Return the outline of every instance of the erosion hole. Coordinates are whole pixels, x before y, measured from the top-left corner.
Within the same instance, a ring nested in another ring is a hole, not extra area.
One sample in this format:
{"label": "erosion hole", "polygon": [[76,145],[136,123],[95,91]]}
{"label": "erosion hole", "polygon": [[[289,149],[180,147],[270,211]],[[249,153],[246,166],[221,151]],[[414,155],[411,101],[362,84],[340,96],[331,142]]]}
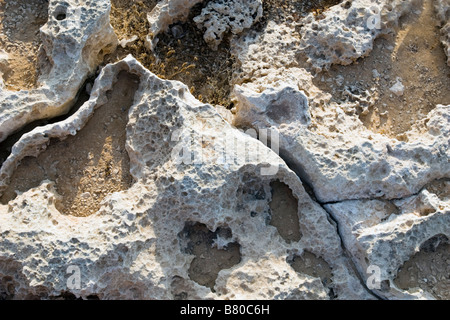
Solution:
{"label": "erosion hole", "polygon": [[77,94],[74,104],[70,109],[68,113],[54,118],[37,120],[33,122],[28,124],[16,132],[7,137],[4,141],[0,142],[0,168],[3,163],[9,156],[15,143],[25,134],[40,126],[44,126],[49,124],[53,124],[64,120],[71,116],[78,111],[81,106],[91,97],[87,94],[86,89],[87,84],[92,84],[95,79],[92,77],[85,81],[85,82]]}
{"label": "erosion hole", "polygon": [[310,252],[305,250],[301,255],[295,255],[292,259],[287,261],[294,270],[299,273],[308,275],[316,278],[320,278],[324,286],[324,287],[328,288],[330,298],[336,298],[334,291],[331,285],[332,283],[332,269],[326,261]]}
{"label": "erosion hole", "polygon": [[270,225],[276,227],[280,236],[288,243],[300,241],[302,235],[301,234],[299,223],[298,208],[298,200],[293,196],[292,191],[287,185],[278,180],[271,183],[270,185],[272,189],[272,199],[270,203],[271,216]]}
{"label": "erosion hole", "polygon": [[192,261],[188,272],[190,279],[201,285],[208,287],[213,291],[216,280],[219,272],[224,269],[228,269],[237,264],[241,261],[240,246],[237,242],[228,242],[232,237],[231,229],[227,228],[219,228],[214,232],[210,231],[206,225],[196,222],[186,222],[185,226],[178,236],[182,245],[182,252],[196,256]]}
{"label": "erosion hole", "polygon": [[447,236],[441,234],[431,238],[423,243],[420,247],[420,251],[418,252],[400,267],[398,272],[394,280],[395,285],[403,290],[408,290],[414,288],[420,288],[432,294],[437,299],[446,300],[450,300],[450,293],[449,289],[450,285],[450,242]]}
{"label": "erosion hole", "polygon": [[62,13],[61,13],[57,15],[56,18],[59,22],[60,21],[66,19],[66,14]]}

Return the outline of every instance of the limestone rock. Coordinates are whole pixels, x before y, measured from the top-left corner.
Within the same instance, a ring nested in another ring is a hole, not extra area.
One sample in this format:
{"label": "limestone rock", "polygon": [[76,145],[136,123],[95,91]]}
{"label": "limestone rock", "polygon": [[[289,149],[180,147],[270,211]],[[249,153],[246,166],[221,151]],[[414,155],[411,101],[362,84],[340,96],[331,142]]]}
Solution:
{"label": "limestone rock", "polygon": [[402,83],[400,78],[397,78],[396,82],[390,89],[390,91],[394,93],[394,94],[398,96],[402,96],[404,93],[405,88],[403,84]]}
{"label": "limestone rock", "polygon": [[218,45],[222,42],[225,33],[230,32],[235,35],[242,33],[244,29],[248,29],[249,28],[262,17],[263,9],[261,0],[246,1],[238,0],[225,1],[223,0],[217,0],[208,2],[207,6],[203,9],[201,14],[193,19],[200,29],[206,29],[204,36],[205,41],[210,44],[211,48],[217,49]]}
{"label": "limestone rock", "polygon": [[359,0],[357,1],[346,1],[329,9],[318,22],[312,13],[302,22],[304,26],[300,32],[301,39],[300,50],[304,52],[311,66],[317,71],[327,69],[333,64],[349,65],[358,58],[366,56],[373,50],[373,40],[383,34],[389,33],[403,15],[419,7],[422,2],[418,0],[409,1],[393,0],[381,1]]}
{"label": "limestone rock", "polygon": [[16,92],[5,90],[0,91],[0,141],[5,140],[7,136],[31,122],[36,120],[55,117],[66,113],[73,103],[77,92],[88,76],[96,70],[97,66],[102,60],[104,55],[114,51],[118,41],[109,22],[110,3],[108,0],[90,1],[81,7],[78,0],[61,1],[51,0],[49,4],[49,20],[41,29],[42,45],[48,60],[49,70],[39,78],[38,88],[31,90],[23,90]]}
{"label": "limestone rock", "polygon": [[408,142],[403,142],[370,132],[362,124],[359,119],[344,112],[346,105],[328,105],[327,109],[317,107],[310,109],[305,92],[298,90],[298,84],[294,82],[280,83],[278,87],[270,88],[260,93],[254,91],[243,86],[235,86],[235,94],[238,102],[236,108],[235,125],[253,128],[257,130],[268,129],[278,132],[280,139],[280,154],[303,179],[311,184],[319,201],[324,203],[354,199],[370,199],[374,198],[395,199],[409,196],[418,192],[426,184],[434,179],[449,178],[450,171],[448,143],[450,138],[449,123],[450,106],[439,105],[426,117],[424,130],[411,130],[408,134]]}
{"label": "limestone rock", "polygon": [[300,41],[293,26],[285,24],[280,25],[269,20],[263,32],[259,33],[252,30],[245,32],[239,37],[234,37],[231,42],[231,49],[233,54],[239,62],[241,72],[235,72],[233,82],[237,84],[248,83],[256,83],[260,87],[264,86],[260,81],[267,80],[270,76],[270,85],[274,85],[279,80],[285,79],[288,75],[286,75],[288,69],[298,67],[296,60],[296,54]]}
{"label": "limestone rock", "polygon": [[151,12],[147,14],[147,19],[150,25],[149,34],[146,39],[146,45],[149,50],[153,50],[155,43],[156,36],[161,32],[167,31],[168,27],[173,23],[186,19],[188,15],[191,8],[195,5],[203,1],[204,0],[162,0],[156,5]]}
{"label": "limestone rock", "polygon": [[[211,106],[199,102],[190,94],[188,88],[180,82],[161,80],[144,68],[132,56],[105,67],[95,82],[90,99],[72,116],[62,122],[35,129],[20,140],[4,167],[10,166],[24,156],[44,152],[50,137],[62,139],[81,130],[97,107],[107,102],[107,94],[119,73],[125,71],[138,76],[141,82],[129,112],[126,147],[130,159],[131,171],[134,182],[130,189],[106,196],[98,213],[82,218],[62,215],[56,208],[61,198],[51,181],[44,181],[37,187],[20,194],[6,205],[0,205],[0,275],[7,280],[8,294],[18,299],[28,297],[52,298],[68,291],[78,297],[97,296],[102,299],[133,298],[171,299],[175,297],[229,299],[235,298],[268,299],[308,298],[327,299],[331,288],[338,299],[372,298],[352,271],[350,261],[345,257],[336,228],[322,208],[309,197],[296,174],[288,168],[280,157],[261,142],[231,126]],[[273,181],[278,181],[291,192],[301,235],[300,240],[286,241],[282,236],[283,230],[270,224],[271,217],[278,213],[271,209]],[[293,256],[301,256],[305,251],[321,259],[332,269],[331,283],[301,272],[295,272],[288,262]],[[198,264],[199,259],[212,259],[210,263],[200,265],[216,269],[210,287],[194,281],[199,270],[190,266]],[[221,255],[230,255],[230,243],[234,244],[236,264],[225,268],[216,265]],[[206,242],[203,254],[197,253],[195,235],[210,237],[211,243]],[[74,270],[79,272],[81,285],[68,288],[67,281]],[[245,157],[238,157],[236,147],[245,146]],[[218,260],[207,255],[214,249]],[[217,240],[219,235],[228,241]],[[213,244],[221,243],[221,250]]]}
{"label": "limestone rock", "polygon": [[[211,0],[194,20],[213,49],[230,33],[230,51],[235,59],[232,81],[234,109],[208,105],[197,100],[183,83],[159,79],[131,56],[100,69],[94,85],[85,85],[90,98],[66,119],[34,129],[21,136],[0,168],[0,196],[12,193],[25,162],[49,153],[58,145],[84,136],[93,119],[105,110],[113,112],[113,94],[123,72],[135,79],[133,92],[123,92],[132,102],[130,107],[118,108],[123,126],[119,133],[124,143],[115,150],[125,157],[128,184],[115,193],[108,188],[91,215],[82,218],[62,213],[67,196],[59,187],[60,175],[39,179],[36,185],[17,191],[17,196],[0,205],[0,298],[60,298],[69,295],[107,299],[438,299],[448,297],[450,232],[449,157],[450,105],[438,105],[397,139],[371,131],[359,120],[380,106],[371,92],[348,83],[348,74],[328,78],[326,83],[314,73],[328,70],[332,64],[348,65],[371,52],[375,38],[395,32],[399,19],[408,12],[420,13],[422,0],[348,0],[319,13],[285,12],[280,22],[268,13],[256,29],[251,26],[262,17],[262,1]],[[104,56],[120,44],[125,51],[135,39],[132,32],[119,43],[109,23],[110,1],[103,0],[91,2],[50,0],[48,22],[41,28],[43,72],[35,90],[5,91],[0,76],[0,141],[32,121],[66,114],[87,77],[93,75]],[[186,18],[202,0],[162,0],[146,16],[151,27],[145,45],[152,51],[158,34]],[[448,0],[434,1],[442,32],[442,41],[449,56]],[[378,66],[368,69],[371,81],[383,82],[388,95],[394,76]],[[89,179],[94,188],[76,190],[80,201],[90,201],[102,187],[98,179]],[[392,88],[397,100],[409,90],[408,76],[404,76]],[[342,100],[323,88],[329,86],[344,89]],[[168,36],[183,41],[177,24]],[[82,157],[94,163],[98,154],[84,152]],[[0,73],[9,58],[0,52]]]}
{"label": "limestone rock", "polygon": [[[408,292],[397,287],[394,281],[402,265],[413,257],[417,252],[425,250],[433,251],[441,242],[433,241],[445,237],[450,239],[450,230],[449,226],[450,218],[450,204],[448,196],[449,188],[448,182],[444,182],[448,185],[440,192],[448,194],[439,196],[424,189],[418,194],[405,199],[390,202],[377,200],[353,201],[347,201],[339,203],[326,205],[327,209],[338,222],[340,233],[345,245],[349,250],[361,275],[367,279],[371,274],[366,272],[371,265],[379,268],[381,272],[380,282],[385,282],[384,286],[374,290],[377,294],[388,299],[393,298],[401,299],[414,298],[434,299],[432,292],[428,292],[419,288],[411,288]],[[433,248],[427,249],[426,246],[432,244]]]}

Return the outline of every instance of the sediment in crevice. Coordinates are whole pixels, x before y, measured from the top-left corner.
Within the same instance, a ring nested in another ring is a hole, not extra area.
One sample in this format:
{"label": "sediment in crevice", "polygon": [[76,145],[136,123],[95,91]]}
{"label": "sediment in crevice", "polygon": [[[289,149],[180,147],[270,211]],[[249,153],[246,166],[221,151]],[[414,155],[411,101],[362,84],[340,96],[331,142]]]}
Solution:
{"label": "sediment in crevice", "polygon": [[323,259],[319,257],[308,251],[304,251],[301,255],[294,255],[292,259],[288,259],[287,263],[288,262],[295,271],[299,273],[308,275],[316,278],[320,278],[324,286],[329,289],[329,294],[330,298],[337,298],[334,294],[334,290],[332,288],[332,269],[328,263]]}
{"label": "sediment in crevice", "polygon": [[56,189],[62,200],[55,205],[61,213],[79,216],[87,216],[94,213],[98,210],[103,199],[111,193],[127,189],[131,186],[132,180],[129,170],[129,159],[125,148],[126,132],[125,128],[128,121],[128,108],[133,104],[134,94],[138,87],[139,78],[122,71],[117,77],[117,81],[111,90],[107,92],[107,102],[96,110],[84,128],[74,136],[70,136],[63,140],[51,139],[48,148],[37,157],[27,157],[23,159],[11,177],[11,182],[1,198],[1,202],[5,204],[16,197],[16,191],[23,192],[39,185],[47,179],[55,182]]}
{"label": "sediment in crevice", "polygon": [[35,88],[39,73],[39,51],[41,44],[40,31],[40,27],[46,23],[48,18],[48,0],[8,1],[0,1],[0,54],[6,53],[7,57],[6,59],[0,56],[0,78],[3,78],[7,90],[17,91],[23,89],[28,89]]}
{"label": "sediment in crevice", "polygon": [[11,135],[6,139],[0,143],[0,168],[5,160],[6,160],[11,153],[12,148],[17,141],[25,134],[31,131],[37,127],[43,126],[60,122],[74,114],[90,97],[86,89],[88,85],[91,86],[94,80],[92,76],[85,83],[81,88],[78,93],[73,106],[72,106],[67,114],[53,118],[49,119],[44,119],[35,121],[25,126],[20,130],[16,132]]}

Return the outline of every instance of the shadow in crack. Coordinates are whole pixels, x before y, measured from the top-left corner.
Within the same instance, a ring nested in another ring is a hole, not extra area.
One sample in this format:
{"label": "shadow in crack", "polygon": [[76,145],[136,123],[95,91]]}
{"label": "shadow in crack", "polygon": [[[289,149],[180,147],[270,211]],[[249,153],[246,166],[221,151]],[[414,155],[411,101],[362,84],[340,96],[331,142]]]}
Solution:
{"label": "shadow in crack", "polygon": [[49,124],[53,124],[64,120],[76,113],[79,109],[85,102],[89,100],[90,96],[86,91],[86,87],[88,84],[90,85],[96,80],[92,77],[85,81],[74,100],[74,105],[70,108],[69,112],[64,115],[49,119],[44,119],[38,120],[28,124],[20,130],[16,132],[11,135],[6,139],[0,143],[0,168],[3,163],[9,156],[15,143],[25,134],[31,131],[37,127],[44,126]]}

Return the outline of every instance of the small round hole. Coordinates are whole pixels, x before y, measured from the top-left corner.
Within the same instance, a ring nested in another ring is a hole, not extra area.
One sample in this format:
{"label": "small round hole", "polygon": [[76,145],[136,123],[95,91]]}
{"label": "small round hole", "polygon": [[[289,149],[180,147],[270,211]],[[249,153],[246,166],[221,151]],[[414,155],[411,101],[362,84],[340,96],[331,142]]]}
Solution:
{"label": "small round hole", "polygon": [[62,13],[61,13],[57,15],[56,18],[56,19],[60,21],[65,19],[66,18],[66,14]]}

